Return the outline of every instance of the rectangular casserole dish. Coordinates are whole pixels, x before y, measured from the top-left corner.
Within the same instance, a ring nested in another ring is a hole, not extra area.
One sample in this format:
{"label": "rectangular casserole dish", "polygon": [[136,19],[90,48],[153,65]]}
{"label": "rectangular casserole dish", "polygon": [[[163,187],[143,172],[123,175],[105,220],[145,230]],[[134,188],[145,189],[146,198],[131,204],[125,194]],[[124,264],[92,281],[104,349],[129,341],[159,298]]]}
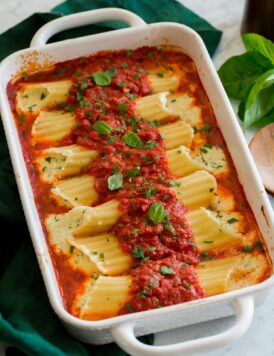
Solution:
{"label": "rectangular casserole dish", "polygon": [[[224,345],[239,337],[246,331],[252,320],[254,300],[259,303],[273,283],[273,276],[260,284],[224,294],[178,305],[97,321],[86,321],[75,318],[64,309],[46,242],[39,220],[16,128],[6,93],[6,86],[15,74],[27,68],[29,63],[35,61],[42,66],[91,54],[103,50],[132,49],[143,46],[159,46],[165,44],[177,46],[194,60],[202,83],[209,98],[218,123],[226,142],[248,201],[256,218],[261,232],[266,242],[271,259],[274,260],[273,247],[273,212],[255,166],[236,118],[201,39],[194,31],[184,26],[173,23],[162,23],[147,25],[135,15],[124,10],[107,8],[69,16],[53,21],[41,28],[35,36],[31,44],[34,48],[20,51],[10,56],[2,62],[0,69],[1,90],[0,95],[2,116],[14,168],[26,217],[51,304],[55,311],[70,333],[84,342],[102,344],[114,340],[130,354],[139,355],[165,355],[169,353],[174,356],[189,352],[205,351]],[[134,336],[164,330],[231,315],[236,313],[237,319],[235,325],[229,330],[221,334],[197,340],[193,340],[174,345],[154,347],[141,344]],[[119,20],[129,24],[132,28],[114,31],[102,34],[45,45],[49,37],[58,32],[69,28],[105,20]]]}

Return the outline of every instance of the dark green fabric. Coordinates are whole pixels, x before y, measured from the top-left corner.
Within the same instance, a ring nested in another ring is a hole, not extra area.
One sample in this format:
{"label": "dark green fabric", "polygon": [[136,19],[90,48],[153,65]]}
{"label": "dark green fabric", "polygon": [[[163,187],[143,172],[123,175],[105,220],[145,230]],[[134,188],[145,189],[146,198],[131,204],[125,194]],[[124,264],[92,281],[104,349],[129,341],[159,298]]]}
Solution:
{"label": "dark green fabric", "polygon": [[[116,344],[100,346],[86,345],[69,336],[50,307],[24,218],[2,126],[0,130],[0,213],[1,233],[0,256],[0,340],[11,345],[15,346],[29,355],[91,355],[95,356],[108,355],[126,355]],[[197,30],[205,42],[210,54],[213,54],[221,38],[221,33],[195,14],[174,0],[69,0],[54,9],[52,13],[36,13],[0,36],[0,60],[17,50],[28,47],[34,33],[44,24],[51,20],[70,13],[105,7],[118,7],[127,9],[139,15],[148,23],[163,21],[169,21],[183,23]],[[107,23],[88,26],[75,30],[66,31],[51,40],[54,41],[116,29],[125,26],[116,22],[107,22]],[[141,339],[145,342],[152,343],[152,336]]]}

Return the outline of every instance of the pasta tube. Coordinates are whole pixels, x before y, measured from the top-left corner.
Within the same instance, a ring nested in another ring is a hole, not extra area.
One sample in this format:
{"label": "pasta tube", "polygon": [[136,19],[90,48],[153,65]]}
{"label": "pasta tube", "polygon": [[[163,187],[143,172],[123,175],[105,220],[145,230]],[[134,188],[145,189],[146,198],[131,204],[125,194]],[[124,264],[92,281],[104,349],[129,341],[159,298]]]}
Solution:
{"label": "pasta tube", "polygon": [[203,288],[208,296],[210,296],[226,292],[229,290],[229,284],[231,277],[232,272],[241,261],[241,256],[233,256],[231,257],[209,261],[202,262],[196,269],[198,275]]}
{"label": "pasta tube", "polygon": [[202,207],[192,211],[187,214],[188,219],[193,232],[194,239],[198,247],[201,252],[205,251],[209,251],[213,249],[219,248],[223,248],[229,246],[233,246],[242,244],[242,235],[235,231],[234,224],[227,224],[218,217],[217,213],[215,213]]}
{"label": "pasta tube", "polygon": [[73,207],[81,205],[89,206],[93,204],[98,198],[98,194],[95,189],[95,178],[89,175],[85,175],[81,176],[78,176],[55,182],[51,191],[53,196],[61,206],[69,207]]}
{"label": "pasta tube", "polygon": [[142,117],[143,118],[150,121],[157,120],[161,120],[166,118],[170,116],[171,114],[169,110],[167,109],[166,105],[168,92],[163,92],[155,94],[146,96],[145,96],[136,100],[136,113]]}
{"label": "pasta tube", "polygon": [[17,93],[16,100],[16,109],[18,113],[26,112],[35,113],[40,110],[48,107],[55,106],[61,103],[66,101],[71,87],[73,82],[69,80],[64,80],[62,81],[47,82],[37,83],[25,83],[21,84]]}
{"label": "pasta tube", "polygon": [[200,207],[205,207],[211,204],[214,198],[214,194],[217,187],[217,183],[215,177],[203,170],[197,171],[178,180],[177,181],[178,184],[174,187],[170,188],[175,191],[178,199],[180,201],[189,209],[194,209]]}
{"label": "pasta tube", "polygon": [[81,238],[72,238],[68,241],[71,245],[76,247],[89,257],[91,261],[95,263],[99,270],[104,274],[111,275],[111,276],[121,274],[127,272],[130,268],[132,264],[132,259],[130,255],[122,251],[119,243],[116,237],[108,233],[107,233],[94,236]]}
{"label": "pasta tube", "polygon": [[181,120],[179,120],[175,122],[158,128],[163,138],[164,142],[165,149],[169,150],[172,149],[176,148],[182,145],[187,146],[185,147],[190,147],[192,142],[193,136],[193,130],[190,125]]}
{"label": "pasta tube", "polygon": [[42,179],[48,182],[51,182],[57,179],[70,175],[77,174],[90,163],[90,161],[96,158],[99,152],[92,150],[76,145],[65,146],[54,148],[50,148],[42,151],[42,153],[36,161],[39,170],[41,175]]}
{"label": "pasta tube", "polygon": [[32,128],[32,136],[34,139],[34,141],[48,140],[57,142],[69,134],[70,134],[76,122],[75,119],[75,114],[63,111],[41,111],[39,115],[35,121]]}

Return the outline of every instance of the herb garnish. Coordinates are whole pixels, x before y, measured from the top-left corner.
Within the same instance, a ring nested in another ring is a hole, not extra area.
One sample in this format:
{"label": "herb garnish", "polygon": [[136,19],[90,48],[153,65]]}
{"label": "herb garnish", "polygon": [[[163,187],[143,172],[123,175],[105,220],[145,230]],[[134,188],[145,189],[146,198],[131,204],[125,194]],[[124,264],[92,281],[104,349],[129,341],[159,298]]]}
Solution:
{"label": "herb garnish", "polygon": [[156,189],[152,188],[148,188],[145,193],[145,197],[148,198],[154,195],[158,192],[158,189],[154,188]]}
{"label": "herb garnish", "polygon": [[211,131],[212,130],[212,126],[208,124],[203,125],[205,126],[198,127],[194,126],[193,128],[194,134],[195,134],[201,131],[205,131],[203,132],[208,135]]}
{"label": "herb garnish", "polygon": [[174,181],[170,180],[166,182],[171,186],[177,187],[181,186],[181,183],[179,182]]}
{"label": "herb garnish", "polygon": [[241,55],[232,57],[225,62],[221,67],[218,72],[224,86],[229,97],[233,99],[240,100],[240,104],[238,114],[243,123],[245,128],[249,127],[258,122],[262,126],[274,121],[274,102],[273,98],[274,86],[274,43],[260,35],[251,33],[243,35],[243,41],[247,52]]}
{"label": "herb garnish", "polygon": [[95,83],[99,86],[106,86],[110,84],[111,82],[111,76],[105,72],[98,72],[100,71],[93,73],[92,77],[93,77]]}
{"label": "herb garnish", "polygon": [[133,176],[137,176],[140,175],[140,167],[139,165],[137,166],[133,169],[127,172],[126,174],[126,178],[129,178]]}
{"label": "herb garnish", "polygon": [[147,260],[150,258],[145,256],[145,253],[143,248],[138,246],[134,246],[133,250],[132,251],[132,256],[137,259],[141,259],[142,263],[146,260]]}
{"label": "herb garnish", "polygon": [[123,139],[124,143],[131,147],[136,148],[142,148],[143,146],[143,144],[141,140],[138,135],[134,132],[130,131],[128,131],[124,134]]}
{"label": "herb garnish", "polygon": [[166,266],[161,266],[160,269],[160,274],[165,275],[174,275],[175,273],[173,269]]}
{"label": "herb garnish", "polygon": [[28,76],[27,72],[23,71],[25,72],[22,72],[23,79],[26,81],[28,80]]}
{"label": "herb garnish", "polygon": [[118,189],[122,187],[123,183],[123,177],[122,173],[116,173],[108,177],[108,189],[112,191]]}
{"label": "herb garnish", "polygon": [[110,134],[112,130],[110,126],[103,120],[98,120],[98,122],[97,120],[93,126],[94,129],[101,135],[106,135]]}
{"label": "herb garnish", "polygon": [[162,204],[156,202],[151,205],[150,206],[148,212],[148,216],[151,221],[155,224],[159,224],[160,223],[164,220],[165,216],[165,212],[164,207]]}
{"label": "herb garnish", "polygon": [[157,144],[157,142],[153,140],[150,140],[146,142],[144,146],[144,148],[149,149],[150,149],[154,148]]}
{"label": "herb garnish", "polygon": [[119,105],[119,114],[124,117],[126,116],[127,108],[127,102],[125,102],[120,104]]}
{"label": "herb garnish", "polygon": [[25,114],[21,114],[19,117],[20,122],[25,122],[26,118],[26,115]]}
{"label": "herb garnish", "polygon": [[253,246],[251,245],[247,245],[243,246],[243,251],[247,253],[254,251],[253,250]]}
{"label": "herb garnish", "polygon": [[238,222],[239,220],[235,218],[230,218],[230,219],[226,221],[230,224],[232,224]]}
{"label": "herb garnish", "polygon": [[127,96],[130,100],[134,100],[136,97],[136,95],[132,94],[127,94]]}

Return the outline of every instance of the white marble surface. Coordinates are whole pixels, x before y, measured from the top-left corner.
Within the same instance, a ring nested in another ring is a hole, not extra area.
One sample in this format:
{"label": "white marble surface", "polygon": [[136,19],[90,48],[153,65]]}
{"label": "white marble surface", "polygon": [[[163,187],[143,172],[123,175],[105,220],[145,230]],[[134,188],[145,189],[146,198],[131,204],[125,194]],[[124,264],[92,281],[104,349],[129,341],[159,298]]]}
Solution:
{"label": "white marble surface", "polygon": [[[214,63],[217,68],[230,56],[242,53],[243,48],[240,36],[240,27],[244,6],[245,0],[179,0],[184,4],[209,21],[215,26],[223,31],[223,37],[220,45],[214,58]],[[274,313],[274,293],[272,292],[263,305],[256,309],[254,319],[252,325],[246,334],[239,340],[230,346],[226,347],[210,352],[199,354],[203,356],[236,356],[247,353],[250,356],[269,356],[274,355],[274,331],[273,327]],[[61,2],[58,0],[0,0],[0,33],[6,30],[30,15],[36,11],[47,11]],[[155,343],[159,345],[170,343],[175,343],[181,341],[213,334],[224,330],[232,324],[234,318],[228,318],[220,320],[201,324],[161,333],[157,334],[155,338]],[[3,346],[0,349],[0,355],[4,355]]]}

